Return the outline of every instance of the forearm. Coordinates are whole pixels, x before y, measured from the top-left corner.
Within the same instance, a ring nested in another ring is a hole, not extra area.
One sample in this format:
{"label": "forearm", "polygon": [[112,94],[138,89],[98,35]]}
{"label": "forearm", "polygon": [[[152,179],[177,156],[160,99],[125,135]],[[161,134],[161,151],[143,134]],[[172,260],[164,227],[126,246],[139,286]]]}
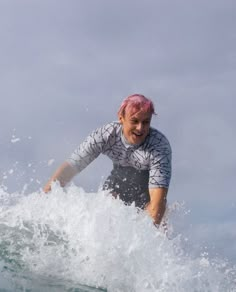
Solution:
{"label": "forearm", "polygon": [[70,182],[77,172],[68,162],[64,162],[55,172],[53,175],[47,183],[44,188],[44,192],[48,193],[51,189],[51,186],[52,182],[57,181],[59,182],[62,187],[63,187],[69,182]]}
{"label": "forearm", "polygon": [[155,188],[157,189],[153,189],[149,190],[150,196],[150,201],[146,208],[147,211],[152,218],[154,223],[159,225],[161,222],[165,212],[166,208],[166,204],[167,200],[166,198],[168,189],[166,188]]}
{"label": "forearm", "polygon": [[146,209],[153,220],[154,223],[159,225],[161,222],[165,212],[166,208],[166,202],[163,202],[157,205],[155,205],[150,202],[146,208]]}

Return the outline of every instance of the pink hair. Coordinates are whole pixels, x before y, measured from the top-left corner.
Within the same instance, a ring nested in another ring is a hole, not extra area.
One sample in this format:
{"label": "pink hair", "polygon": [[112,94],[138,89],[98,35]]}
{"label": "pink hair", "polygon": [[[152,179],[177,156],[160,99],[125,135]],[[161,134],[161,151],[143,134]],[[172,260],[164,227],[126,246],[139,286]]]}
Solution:
{"label": "pink hair", "polygon": [[118,116],[122,115],[122,116],[127,112],[135,113],[136,112],[142,110],[146,112],[150,112],[152,114],[156,114],[155,111],[153,102],[149,99],[144,96],[145,95],[137,94],[133,94],[124,99],[118,111]]}

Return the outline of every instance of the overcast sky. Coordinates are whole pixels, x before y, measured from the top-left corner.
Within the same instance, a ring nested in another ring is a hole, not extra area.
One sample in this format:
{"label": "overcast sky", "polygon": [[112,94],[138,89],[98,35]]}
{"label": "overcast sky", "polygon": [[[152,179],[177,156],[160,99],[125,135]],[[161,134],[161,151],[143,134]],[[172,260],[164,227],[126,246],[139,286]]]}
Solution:
{"label": "overcast sky", "polygon": [[[173,152],[173,174],[169,195],[169,202],[184,200],[191,209],[193,217],[211,220],[236,219],[235,179],[236,169],[236,119],[235,114],[236,78],[236,2],[228,0],[174,0],[170,1],[158,0],[99,0],[60,0],[0,0],[0,95],[1,101],[0,130],[1,182],[9,187],[9,191],[22,190],[23,185],[33,178],[31,185],[34,189],[40,188],[55,169],[93,129],[116,119],[116,112],[123,98],[133,93],[141,93],[151,98],[155,103],[158,116],[153,118],[152,125],[164,133],[171,143]],[[104,176],[108,175],[112,164],[105,156],[100,158],[87,168],[74,182],[89,191],[96,190]]]}

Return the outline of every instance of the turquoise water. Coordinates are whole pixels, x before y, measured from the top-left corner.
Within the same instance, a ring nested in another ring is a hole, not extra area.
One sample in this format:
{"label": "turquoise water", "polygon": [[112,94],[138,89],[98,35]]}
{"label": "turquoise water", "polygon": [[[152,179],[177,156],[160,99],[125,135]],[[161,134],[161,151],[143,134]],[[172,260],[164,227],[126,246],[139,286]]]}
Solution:
{"label": "turquoise water", "polygon": [[160,230],[154,227],[148,215],[144,212],[137,212],[134,206],[124,206],[119,200],[115,200],[105,193],[86,193],[81,189],[75,186],[68,187],[66,191],[55,185],[52,192],[46,195],[40,192],[24,195],[19,193],[9,194],[1,188],[0,193],[0,291],[101,291],[130,292],[161,291],[165,292],[184,291],[210,291],[214,292],[231,291],[236,291],[236,269],[230,261],[224,258],[209,255],[209,251],[195,250],[191,247],[191,241],[173,231],[180,223],[184,211],[173,206],[169,208],[169,232],[168,237]]}

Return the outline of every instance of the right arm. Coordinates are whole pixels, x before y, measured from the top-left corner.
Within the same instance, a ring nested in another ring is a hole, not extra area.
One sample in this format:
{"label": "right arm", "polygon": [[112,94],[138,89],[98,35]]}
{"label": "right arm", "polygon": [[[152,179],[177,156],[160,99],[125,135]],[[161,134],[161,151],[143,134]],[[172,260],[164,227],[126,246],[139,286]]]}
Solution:
{"label": "right arm", "polygon": [[63,187],[69,182],[70,182],[73,177],[77,174],[77,170],[67,162],[64,162],[55,172],[44,187],[43,189],[45,193],[48,193],[51,189],[51,184],[55,181],[59,181],[59,182],[62,188]]}
{"label": "right arm", "polygon": [[80,144],[78,148],[72,153],[71,157],[60,166],[53,175],[47,183],[43,189],[45,193],[49,192],[51,189],[51,183],[58,180],[60,184],[63,188],[77,173],[79,173],[93,161],[101,153],[106,142],[110,134],[114,127],[112,123],[104,126],[96,130],[90,134],[82,144]]}

